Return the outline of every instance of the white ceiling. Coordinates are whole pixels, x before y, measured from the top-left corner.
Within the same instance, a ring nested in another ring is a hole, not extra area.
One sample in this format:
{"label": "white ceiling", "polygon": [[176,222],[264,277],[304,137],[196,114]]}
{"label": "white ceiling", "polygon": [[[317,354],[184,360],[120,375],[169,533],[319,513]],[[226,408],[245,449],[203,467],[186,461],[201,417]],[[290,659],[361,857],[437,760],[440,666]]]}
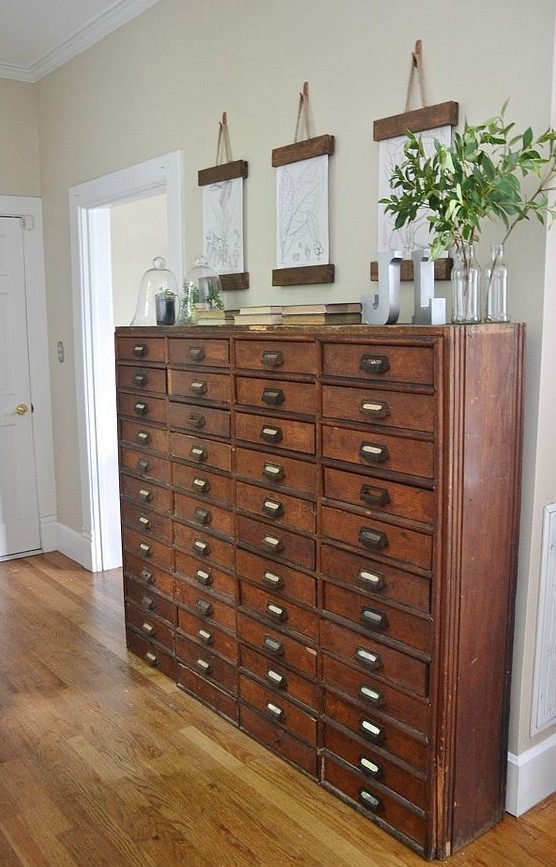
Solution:
{"label": "white ceiling", "polygon": [[154,4],[159,0],[0,0],[0,77],[33,82],[38,80]]}

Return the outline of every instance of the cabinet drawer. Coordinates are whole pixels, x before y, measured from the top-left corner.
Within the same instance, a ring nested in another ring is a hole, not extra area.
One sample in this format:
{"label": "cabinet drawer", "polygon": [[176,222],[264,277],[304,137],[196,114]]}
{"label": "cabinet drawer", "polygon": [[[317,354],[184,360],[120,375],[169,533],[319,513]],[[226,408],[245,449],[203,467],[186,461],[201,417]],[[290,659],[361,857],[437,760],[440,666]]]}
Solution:
{"label": "cabinet drawer", "polygon": [[149,480],[139,479],[122,473],[120,476],[120,491],[122,496],[128,499],[152,508],[162,513],[171,514],[173,510],[173,495],[170,488],[158,485]]}
{"label": "cabinet drawer", "polygon": [[178,629],[199,645],[210,648],[232,661],[236,661],[238,656],[237,642],[235,635],[225,631],[213,623],[208,623],[205,618],[193,614],[185,609],[179,608],[177,612],[178,620]]}
{"label": "cabinet drawer", "polygon": [[168,355],[170,363],[174,363],[212,367],[228,367],[230,359],[229,344],[226,339],[194,338],[181,337],[176,339],[168,338]]}
{"label": "cabinet drawer", "polygon": [[259,553],[265,556],[273,555],[311,570],[315,569],[316,547],[315,540],[308,537],[299,535],[282,527],[274,527],[257,520],[241,515],[237,515],[237,543],[253,547]]}
{"label": "cabinet drawer", "polygon": [[149,451],[156,451],[166,455],[168,452],[168,431],[163,428],[158,428],[149,424],[145,424],[140,421],[134,421],[122,418],[119,422],[120,430],[120,439],[132,445],[138,445],[149,449]]}
{"label": "cabinet drawer", "polygon": [[177,659],[182,662],[202,677],[214,682],[222,688],[233,694],[237,694],[237,675],[235,666],[203,647],[183,637],[178,633],[175,638],[175,651]]}
{"label": "cabinet drawer", "polygon": [[127,392],[119,391],[117,398],[118,414],[133,417],[139,417],[145,422],[154,422],[162,424],[166,424],[167,418],[167,402],[166,398],[135,394]]}
{"label": "cabinet drawer", "polygon": [[318,762],[316,749],[310,746],[293,736],[286,730],[279,727],[271,720],[264,718],[254,711],[244,705],[239,706],[240,727],[264,745],[292,764],[300,768],[314,779],[318,777]]}
{"label": "cabinet drawer", "polygon": [[259,379],[251,377],[236,376],[236,398],[238,404],[246,406],[300,414],[314,416],[317,410],[317,394],[315,385],[311,383],[301,383],[282,380],[278,382],[271,379]]}
{"label": "cabinet drawer", "polygon": [[152,368],[118,364],[117,367],[117,384],[119,388],[128,389],[137,389],[142,391],[153,392],[166,395],[166,370],[163,368]]}
{"label": "cabinet drawer", "polygon": [[316,344],[310,342],[262,340],[237,340],[235,345],[236,355],[236,368],[243,370],[251,370],[274,371],[281,373],[316,374],[318,370],[318,350]]}
{"label": "cabinet drawer", "polygon": [[168,514],[162,515],[148,508],[144,508],[143,506],[123,501],[121,509],[122,521],[125,525],[142,533],[161,537],[171,542],[172,538],[172,523],[171,518]]}
{"label": "cabinet drawer", "polygon": [[326,750],[333,753],[365,776],[380,783],[420,808],[426,808],[426,781],[424,773],[417,775],[401,767],[381,753],[374,750],[367,744],[332,725],[325,724],[323,734],[323,745]]}
{"label": "cabinet drawer", "polygon": [[382,473],[388,471],[431,480],[434,475],[434,450],[433,443],[404,437],[392,436],[379,432],[370,431],[364,432],[324,425],[322,431],[322,450],[324,458],[347,462]]}
{"label": "cabinet drawer", "polygon": [[428,664],[423,660],[381,644],[342,626],[323,619],[321,623],[321,648],[358,667],[362,672],[372,672],[381,679],[403,687],[420,696],[426,696],[428,692]]}
{"label": "cabinet drawer", "polygon": [[202,430],[203,434],[220,436],[230,438],[230,411],[192,404],[173,402],[168,403],[168,423],[170,427],[183,429],[189,431],[198,432]]}
{"label": "cabinet drawer", "polygon": [[351,505],[433,525],[435,518],[435,496],[433,491],[386,480],[370,478],[357,473],[353,473],[324,467],[324,495],[328,498],[338,500]]}
{"label": "cabinet drawer", "polygon": [[312,607],[316,606],[316,578],[312,575],[296,570],[281,564],[269,563],[267,559],[238,548],[236,552],[236,569],[238,577],[245,578],[263,588],[268,592],[287,597]]}
{"label": "cabinet drawer", "polygon": [[419,385],[432,385],[434,381],[434,352],[432,347],[398,346],[382,344],[349,344],[343,343],[328,343],[323,345],[323,375],[377,381],[381,380]]}
{"label": "cabinet drawer", "polygon": [[352,546],[360,552],[365,551],[378,553],[382,556],[409,563],[426,570],[432,569],[432,536],[384,523],[375,519],[352,514],[328,507],[322,507],[322,532],[325,537],[336,539]]}
{"label": "cabinet drawer", "polygon": [[271,519],[278,525],[284,525],[289,526],[301,532],[316,533],[316,503],[286,494],[238,481],[236,485],[236,504],[239,509]]}
{"label": "cabinet drawer", "polygon": [[432,633],[432,620],[403,611],[378,601],[370,600],[363,595],[327,581],[323,581],[323,609],[351,621],[369,631],[378,639],[383,635],[425,652],[431,651]]}
{"label": "cabinet drawer", "polygon": [[231,445],[172,431],[170,431],[170,455],[192,462],[195,464],[230,472],[232,463],[231,458]]}
{"label": "cabinet drawer", "polygon": [[425,814],[417,809],[413,811],[402,805],[396,800],[374,784],[372,780],[335,762],[328,755],[323,761],[323,782],[348,798],[371,816],[377,816],[391,827],[413,840],[421,846],[425,845],[426,840],[427,824]]}
{"label": "cabinet drawer", "polygon": [[175,545],[207,562],[229,568],[233,568],[234,562],[234,548],[232,543],[174,521],[173,526],[174,541]]}
{"label": "cabinet drawer", "polygon": [[318,613],[314,610],[305,609],[290,601],[286,601],[271,595],[266,591],[245,582],[241,582],[240,591],[241,605],[259,615],[268,624],[278,629],[282,627],[300,634],[304,637],[316,642],[318,638]]}
{"label": "cabinet drawer", "polygon": [[376,562],[366,558],[324,543],[321,547],[321,570],[324,577],[329,577],[343,582],[348,586],[368,591],[373,598],[385,597],[424,612],[430,612],[430,580],[394,568],[387,564]]}
{"label": "cabinet drawer", "polygon": [[272,445],[282,449],[313,455],[315,454],[315,424],[276,417],[269,417],[237,412],[235,419],[235,434],[237,439],[268,446]]}
{"label": "cabinet drawer", "polygon": [[435,397],[431,395],[376,390],[325,385],[322,391],[322,413],[324,417],[354,421],[375,425],[433,433],[435,426]]}
{"label": "cabinet drawer", "polygon": [[265,682],[272,689],[279,694],[284,693],[318,712],[320,705],[320,687],[314,682],[288,669],[275,660],[270,660],[258,652],[241,644],[240,651],[240,663],[243,668]]}
{"label": "cabinet drawer", "polygon": [[275,724],[286,729],[296,736],[313,746],[317,747],[317,720],[314,715],[297,707],[283,695],[278,696],[274,691],[261,685],[244,674],[240,674],[239,681],[239,694],[241,701],[250,705]]}
{"label": "cabinet drawer", "polygon": [[152,667],[158,669],[167,677],[174,681],[175,679],[175,660],[173,654],[158,645],[153,644],[142,636],[129,629],[126,632],[127,640],[127,644],[130,651],[139,657]]}
{"label": "cabinet drawer", "polygon": [[277,660],[311,678],[316,678],[317,670],[317,650],[290,636],[268,627],[264,624],[254,620],[243,613],[238,612],[238,637],[244,642],[261,651],[271,660]]}
{"label": "cabinet drawer", "polygon": [[153,585],[147,586],[130,578],[125,578],[125,593],[127,598],[134,603],[143,612],[145,616],[154,615],[163,619],[174,626],[176,617],[175,612],[175,608],[173,600],[166,597],[157,592]]}
{"label": "cabinet drawer", "polygon": [[[234,607],[216,596],[212,595],[193,585],[177,581],[175,587],[175,600],[178,605],[183,605],[196,615],[200,619],[210,623],[214,623],[235,634],[236,629],[236,612]],[[178,613],[178,624],[180,622]]]}
{"label": "cabinet drawer", "polygon": [[116,356],[118,360],[146,360],[159,363],[166,361],[166,343],[164,338],[150,337],[119,337],[116,338]]}
{"label": "cabinet drawer", "polygon": [[211,472],[205,465],[193,466],[172,462],[172,477],[174,486],[192,494],[202,500],[218,501],[224,504],[233,503],[234,499],[234,489],[232,477]]}
{"label": "cabinet drawer", "polygon": [[168,650],[173,652],[174,644],[174,629],[160,618],[127,601],[125,607],[126,623],[141,634],[144,639],[150,642],[154,641],[159,644],[163,645]]}
{"label": "cabinet drawer", "polygon": [[228,598],[229,602],[233,603],[238,598],[237,580],[235,576],[212,565],[203,563],[197,559],[181,551],[175,550],[175,572],[177,577],[182,577],[187,581],[195,586],[208,588]]}
{"label": "cabinet drawer", "polygon": [[334,694],[325,688],[324,701],[324,713],[333,723],[337,723],[357,735],[370,744],[374,744],[392,755],[402,759],[410,764],[414,768],[424,771],[427,765],[427,745],[423,738],[416,731],[414,736],[404,727],[398,726],[387,720],[374,716],[372,712],[367,712]]}
{"label": "cabinet drawer", "polygon": [[120,452],[120,459],[122,467],[142,476],[147,479],[150,479],[170,484],[170,463],[165,457],[159,456],[150,452],[136,450],[128,447],[121,447]]}
{"label": "cabinet drawer", "polygon": [[322,671],[323,681],[329,688],[341,693],[353,702],[357,703],[369,713],[399,721],[415,729],[425,737],[429,731],[430,721],[430,703],[401,691],[384,682],[377,679],[370,673],[364,673],[323,652],[322,659]]}
{"label": "cabinet drawer", "polygon": [[210,707],[236,724],[238,720],[238,704],[236,696],[225,691],[182,664],[178,662],[176,666],[177,676],[177,684],[186,691],[194,696]]}
{"label": "cabinet drawer", "polygon": [[123,547],[126,551],[150,564],[161,566],[164,569],[171,571],[173,567],[173,551],[170,545],[164,543],[124,526],[122,530]]}
{"label": "cabinet drawer", "polygon": [[293,458],[253,449],[238,447],[235,451],[235,471],[237,475],[262,481],[276,489],[287,489],[315,495],[317,491],[318,473],[315,464],[307,460],[303,461]]}
{"label": "cabinet drawer", "polygon": [[224,402],[229,402],[231,398],[231,379],[228,374],[216,373],[211,373],[204,370],[200,371],[180,370],[170,369],[168,373],[168,393],[174,396],[185,397]]}
{"label": "cabinet drawer", "polygon": [[219,532],[232,538],[234,530],[234,516],[232,512],[220,506],[193,498],[189,495],[176,492],[174,496],[175,508],[175,517],[186,520],[201,527]]}
{"label": "cabinet drawer", "polygon": [[169,599],[173,599],[174,591],[174,580],[172,575],[151,564],[145,564],[145,562],[130,554],[125,553],[124,560],[124,575],[132,578],[143,583],[146,588],[152,588],[160,593],[166,595]]}

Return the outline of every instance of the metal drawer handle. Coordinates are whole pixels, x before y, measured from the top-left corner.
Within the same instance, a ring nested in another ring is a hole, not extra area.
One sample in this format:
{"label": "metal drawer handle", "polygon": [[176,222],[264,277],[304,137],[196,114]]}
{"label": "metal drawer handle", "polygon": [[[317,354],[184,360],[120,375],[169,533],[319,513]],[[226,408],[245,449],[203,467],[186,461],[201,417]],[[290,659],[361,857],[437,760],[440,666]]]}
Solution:
{"label": "metal drawer handle", "polygon": [[264,514],[273,518],[281,517],[284,513],[284,505],[280,502],[268,499],[266,499],[262,502],[261,510]]}
{"label": "metal drawer handle", "polygon": [[372,652],[362,647],[357,647],[355,654],[356,661],[361,663],[366,667],[374,670],[380,668],[382,665],[380,654]]}
{"label": "metal drawer handle", "polygon": [[146,386],[148,382],[148,378],[146,374],[137,372],[133,377],[133,383],[137,386],[142,387]]}
{"label": "metal drawer handle", "polygon": [[144,459],[139,459],[137,462],[137,469],[142,472],[145,473],[149,472],[150,468],[150,464],[148,460]]}
{"label": "metal drawer handle", "polygon": [[141,627],[141,630],[146,636],[151,638],[155,636],[156,632],[155,633],[155,628],[151,623],[144,622]]}
{"label": "metal drawer handle", "polygon": [[368,505],[377,507],[387,505],[390,501],[390,496],[388,490],[383,488],[377,487],[371,485],[363,484],[360,491],[360,499]]}
{"label": "metal drawer handle", "polygon": [[141,606],[146,610],[154,610],[155,606],[155,601],[151,596],[144,595],[141,600]]}
{"label": "metal drawer handle", "polygon": [[138,523],[141,525],[142,529],[149,529],[151,528],[151,524],[149,518],[145,516],[141,515],[138,520]]}
{"label": "metal drawer handle", "polygon": [[268,602],[266,608],[266,610],[269,616],[274,620],[278,622],[285,622],[288,618],[288,614],[286,609],[282,608],[271,602]]}
{"label": "metal drawer handle", "polygon": [[190,450],[190,454],[193,460],[200,462],[206,462],[208,455],[205,449],[197,446],[193,446]]}
{"label": "metal drawer handle", "polygon": [[359,760],[359,766],[364,773],[376,779],[381,779],[384,775],[383,770],[380,765],[377,764],[370,759],[365,756],[361,756]]}
{"label": "metal drawer handle", "polygon": [[210,481],[205,478],[195,477],[192,481],[192,485],[193,489],[199,492],[206,493],[210,490]]}
{"label": "metal drawer handle", "polygon": [[205,351],[203,347],[190,347],[188,351],[189,358],[194,361],[201,361],[205,359]]}
{"label": "metal drawer handle", "polygon": [[141,569],[140,577],[148,584],[154,584],[154,576],[153,574],[150,570],[144,569],[142,571]]}
{"label": "metal drawer handle", "polygon": [[275,406],[281,405],[285,400],[285,396],[283,390],[279,388],[269,388],[267,387],[263,389],[261,397],[262,402],[268,405]]}
{"label": "metal drawer handle", "polygon": [[199,429],[205,426],[206,422],[204,415],[196,413],[190,413],[188,417],[188,421],[190,426],[196,429]]}
{"label": "metal drawer handle", "polygon": [[362,804],[366,807],[371,810],[375,813],[379,813],[383,811],[383,803],[381,799],[376,797],[371,793],[364,789],[360,789],[359,794],[359,798]]}
{"label": "metal drawer handle", "polygon": [[206,675],[212,674],[212,666],[208,661],[201,658],[198,658],[195,662],[196,667],[203,673]]}
{"label": "metal drawer handle", "polygon": [[213,605],[207,601],[203,599],[198,599],[195,604],[197,611],[203,616],[208,617],[213,614]]}
{"label": "metal drawer handle", "polygon": [[360,447],[359,454],[362,459],[369,463],[381,463],[387,461],[390,457],[389,451],[386,445],[383,445],[370,442],[363,442]]}
{"label": "metal drawer handle", "polygon": [[132,354],[136,357],[146,357],[148,353],[148,346],[145,344],[137,344],[133,346]]}
{"label": "metal drawer handle", "polygon": [[287,682],[285,677],[281,674],[277,672],[272,669],[269,669],[266,674],[266,678],[272,685],[277,687],[281,689],[287,689]]}
{"label": "metal drawer handle", "polygon": [[362,527],[359,532],[358,539],[361,545],[372,550],[381,550],[388,546],[388,538],[386,533],[368,528]]}
{"label": "metal drawer handle", "polygon": [[210,572],[202,569],[198,569],[195,573],[195,579],[204,586],[209,586],[213,582],[212,576]]}
{"label": "metal drawer handle", "polygon": [[374,401],[371,399],[361,401],[359,408],[361,414],[367,417],[382,419],[390,415],[390,409],[387,402],[378,401]]}
{"label": "metal drawer handle", "polygon": [[275,481],[277,480],[279,481],[285,479],[285,472],[282,466],[269,463],[265,463],[263,467],[262,473],[267,479]]}
{"label": "metal drawer handle", "polygon": [[152,556],[152,550],[150,546],[148,544],[144,543],[140,543],[139,548],[140,554],[145,557],[149,557]]}
{"label": "metal drawer handle", "polygon": [[389,629],[389,622],[386,614],[382,613],[370,608],[363,607],[360,612],[360,617],[362,624],[372,631],[383,631]]}
{"label": "metal drawer handle", "polygon": [[274,351],[267,350],[262,352],[261,358],[261,362],[263,366],[270,367],[280,367],[284,362],[284,358],[283,354],[280,350]]}
{"label": "metal drawer handle", "polygon": [[151,434],[145,431],[139,431],[137,434],[137,440],[142,444],[149,444],[151,441]]}
{"label": "metal drawer handle", "polygon": [[380,742],[385,740],[385,735],[384,730],[373,722],[364,718],[360,720],[359,728],[365,737],[375,742]]}
{"label": "metal drawer handle", "polygon": [[207,385],[206,381],[194,381],[189,384],[190,391],[197,395],[203,394],[207,392]]}
{"label": "metal drawer handle", "polygon": [[142,402],[136,402],[134,406],[134,410],[137,415],[141,415],[143,416],[148,414],[148,405]]}
{"label": "metal drawer handle", "polygon": [[194,552],[202,556],[208,556],[211,551],[209,544],[202,540],[196,539],[193,544],[193,548]]}
{"label": "metal drawer handle", "polygon": [[260,438],[268,442],[273,443],[279,443],[283,438],[283,433],[280,427],[263,426],[260,434]]}
{"label": "metal drawer handle", "polygon": [[284,645],[280,642],[270,636],[265,636],[263,642],[263,648],[271,653],[276,656],[284,655]]}
{"label": "metal drawer handle", "polygon": [[268,535],[263,537],[262,543],[266,548],[275,553],[284,550],[284,545],[283,540],[277,537]]}
{"label": "metal drawer handle", "polygon": [[377,706],[383,705],[385,701],[383,693],[367,685],[363,684],[359,687],[358,693],[361,698]]}
{"label": "metal drawer handle", "polygon": [[357,576],[357,583],[358,585],[377,592],[382,590],[386,587],[386,583],[383,573],[371,572],[367,570],[361,570]]}
{"label": "metal drawer handle", "polygon": [[390,362],[388,356],[380,355],[363,355],[360,360],[359,369],[367,373],[383,373],[390,369]]}
{"label": "metal drawer handle", "polygon": [[150,502],[152,499],[152,493],[150,490],[146,489],[140,489],[138,493],[141,500],[145,502]]}
{"label": "metal drawer handle", "polygon": [[196,507],[194,513],[195,519],[202,525],[206,525],[210,524],[212,516],[210,511],[199,507]]}
{"label": "metal drawer handle", "polygon": [[208,645],[212,644],[214,640],[212,633],[208,631],[203,629],[198,629],[197,635],[202,642]]}
{"label": "metal drawer handle", "polygon": [[151,651],[148,651],[144,656],[145,661],[150,665],[155,668],[158,664],[158,658],[156,654]]}
{"label": "metal drawer handle", "polygon": [[278,706],[271,702],[267,702],[266,709],[270,715],[277,719],[281,720],[285,719],[284,710]]}
{"label": "metal drawer handle", "polygon": [[275,573],[268,571],[264,571],[262,578],[263,582],[274,588],[278,588],[283,586],[283,578],[279,575]]}

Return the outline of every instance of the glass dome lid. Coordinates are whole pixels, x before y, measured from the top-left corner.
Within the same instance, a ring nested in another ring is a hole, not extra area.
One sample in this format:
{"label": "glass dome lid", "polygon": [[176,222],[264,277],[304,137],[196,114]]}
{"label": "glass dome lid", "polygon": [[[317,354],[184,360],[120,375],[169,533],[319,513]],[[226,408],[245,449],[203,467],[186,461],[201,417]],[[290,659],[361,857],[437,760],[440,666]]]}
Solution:
{"label": "glass dome lid", "polygon": [[185,284],[190,296],[193,308],[197,310],[224,310],[224,304],[220,277],[216,271],[210,267],[204,257],[197,257],[194,264],[186,274]]}
{"label": "glass dome lid", "polygon": [[166,260],[162,257],[154,257],[151,268],[146,271],[141,280],[139,289],[137,305],[134,317],[131,323],[132,326],[152,326],[157,325],[157,299],[171,300],[173,297],[177,303],[178,290],[177,281],[173,272],[166,268]]}

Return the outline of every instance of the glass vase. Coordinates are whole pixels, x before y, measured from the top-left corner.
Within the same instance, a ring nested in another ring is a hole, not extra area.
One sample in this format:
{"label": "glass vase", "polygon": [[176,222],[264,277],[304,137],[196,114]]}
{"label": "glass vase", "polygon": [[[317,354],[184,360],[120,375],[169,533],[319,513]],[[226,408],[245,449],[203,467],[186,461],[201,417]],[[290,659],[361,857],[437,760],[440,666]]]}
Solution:
{"label": "glass vase", "polygon": [[457,251],[451,277],[453,294],[452,322],[459,324],[480,322],[480,297],[481,269],[475,257],[473,245],[467,245],[461,249]]}
{"label": "glass vase", "polygon": [[507,296],[508,274],[507,267],[504,260],[504,248],[502,244],[492,246],[491,250],[492,256],[491,262],[485,273],[486,309],[486,322],[509,322],[507,307]]}

